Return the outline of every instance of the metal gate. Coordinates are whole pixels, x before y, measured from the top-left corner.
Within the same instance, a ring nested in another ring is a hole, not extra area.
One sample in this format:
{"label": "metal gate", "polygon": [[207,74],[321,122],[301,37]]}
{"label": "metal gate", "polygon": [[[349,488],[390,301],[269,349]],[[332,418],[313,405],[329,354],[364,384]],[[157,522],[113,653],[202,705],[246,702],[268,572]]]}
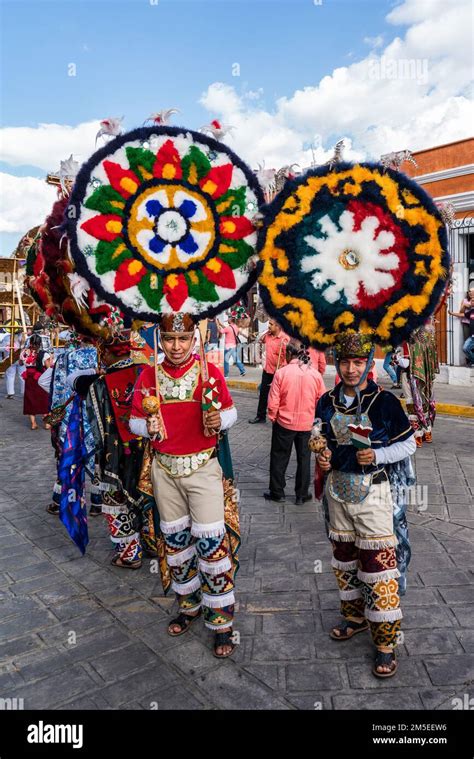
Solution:
{"label": "metal gate", "polygon": [[462,328],[459,318],[451,316],[446,312],[451,311],[458,312],[470,284],[474,287],[474,217],[470,215],[460,219],[456,219],[449,231],[449,247],[452,269],[452,286],[447,305],[443,306],[438,313],[436,327],[440,362],[452,365],[464,364],[462,352]]}

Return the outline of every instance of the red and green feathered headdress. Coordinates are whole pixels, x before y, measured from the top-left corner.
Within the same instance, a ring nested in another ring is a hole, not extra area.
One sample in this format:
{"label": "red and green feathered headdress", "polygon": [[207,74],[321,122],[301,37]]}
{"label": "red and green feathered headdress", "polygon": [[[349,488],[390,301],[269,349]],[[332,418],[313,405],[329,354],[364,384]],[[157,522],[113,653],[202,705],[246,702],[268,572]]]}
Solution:
{"label": "red and green feathered headdress", "polygon": [[257,278],[257,268],[249,263],[256,257],[257,233],[253,219],[263,199],[255,175],[224,145],[204,135],[181,128],[152,126],[138,129],[118,137],[94,154],[78,174],[65,217],[71,252],[77,269],[104,301],[117,305],[129,317],[158,322],[161,314],[185,312],[197,320],[218,313],[239,299]]}

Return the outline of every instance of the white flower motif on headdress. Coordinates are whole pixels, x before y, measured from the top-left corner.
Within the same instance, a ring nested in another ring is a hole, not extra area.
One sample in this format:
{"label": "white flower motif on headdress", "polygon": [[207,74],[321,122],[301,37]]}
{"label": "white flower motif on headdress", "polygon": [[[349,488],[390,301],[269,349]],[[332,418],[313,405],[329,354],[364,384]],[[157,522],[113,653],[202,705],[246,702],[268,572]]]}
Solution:
{"label": "white flower motif on headdress", "polygon": [[376,216],[367,216],[362,222],[358,231],[354,230],[354,214],[346,209],[341,215],[338,222],[341,228],[337,227],[327,214],[319,221],[322,232],[327,236],[319,238],[314,235],[308,235],[303,239],[316,253],[304,257],[301,263],[301,270],[305,273],[313,272],[312,283],[329,303],[334,303],[344,295],[349,305],[359,305],[361,288],[370,296],[395,285],[395,280],[391,272],[397,270],[400,263],[398,254],[388,251],[395,243],[394,233],[384,230],[377,232],[380,222]]}

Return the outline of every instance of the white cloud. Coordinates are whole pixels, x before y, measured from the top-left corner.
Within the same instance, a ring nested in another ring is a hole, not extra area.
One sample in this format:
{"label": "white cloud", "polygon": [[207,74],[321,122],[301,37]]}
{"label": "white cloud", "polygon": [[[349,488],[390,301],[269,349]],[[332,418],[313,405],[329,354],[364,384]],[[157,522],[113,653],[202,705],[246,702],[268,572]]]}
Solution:
{"label": "white cloud", "polygon": [[405,0],[387,14],[389,24],[407,26],[403,36],[396,36],[383,48],[382,36],[366,39],[372,46],[370,54],[362,60],[337,68],[314,85],[297,90],[289,97],[280,98],[271,112],[239,96],[233,87],[220,83],[211,84],[200,100],[212,115],[236,127],[226,141],[253,166],[265,159],[266,167],[295,162],[309,164],[311,155],[302,145],[312,143],[319,144],[317,159],[327,159],[336,140],[345,137],[348,147],[345,152],[346,159],[370,158],[375,160],[383,153],[406,148],[416,150],[470,136],[474,115],[473,105],[469,95],[471,80],[471,0],[460,0],[451,3],[444,0]]}
{"label": "white cloud", "polygon": [[365,37],[363,42],[373,48],[378,48],[379,46],[380,48],[383,43],[383,37],[382,35],[378,35],[374,37]]}
{"label": "white cloud", "polygon": [[34,226],[43,223],[57,197],[56,190],[44,181],[33,177],[18,177],[5,173],[0,173],[1,200],[0,213],[0,232],[13,233],[18,233],[19,237]]}
{"label": "white cloud", "polygon": [[72,153],[75,159],[82,163],[95,151],[95,137],[99,129],[99,119],[74,126],[55,124],[39,124],[37,128],[29,127],[7,127],[0,130],[0,160],[14,166],[34,166],[47,172],[59,170],[59,161],[66,158]]}

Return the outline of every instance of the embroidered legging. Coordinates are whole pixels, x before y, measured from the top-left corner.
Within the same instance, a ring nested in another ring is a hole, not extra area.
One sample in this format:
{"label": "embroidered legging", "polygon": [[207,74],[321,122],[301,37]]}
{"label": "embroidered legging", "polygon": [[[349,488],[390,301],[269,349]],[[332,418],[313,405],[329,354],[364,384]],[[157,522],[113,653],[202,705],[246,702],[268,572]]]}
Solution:
{"label": "embroidered legging", "polygon": [[104,513],[107,523],[111,540],[114,546],[116,552],[116,556],[122,561],[128,563],[141,560],[143,553],[139,533],[137,530],[136,517],[124,501],[125,495],[119,491],[112,492],[104,491],[103,496],[102,512]]}
{"label": "embroidered legging", "polygon": [[396,646],[402,613],[400,607],[397,576],[399,576],[396,563],[395,546],[371,549],[358,547],[355,542],[332,540],[333,556],[332,565],[338,584],[341,603],[341,613],[344,618],[358,622],[365,617],[369,624],[373,641],[376,646]]}
{"label": "embroidered legging", "polygon": [[[168,564],[172,579],[172,588],[177,594],[180,611],[187,613],[195,611],[202,606],[206,627],[216,631],[232,626],[234,611],[234,587],[232,565],[229,553],[227,537],[224,526],[218,530],[219,534],[211,536],[193,535],[190,525],[183,528],[183,520],[179,519],[175,524],[177,529],[173,529],[173,523],[167,523],[164,534]],[[195,533],[197,527],[192,525]]]}

